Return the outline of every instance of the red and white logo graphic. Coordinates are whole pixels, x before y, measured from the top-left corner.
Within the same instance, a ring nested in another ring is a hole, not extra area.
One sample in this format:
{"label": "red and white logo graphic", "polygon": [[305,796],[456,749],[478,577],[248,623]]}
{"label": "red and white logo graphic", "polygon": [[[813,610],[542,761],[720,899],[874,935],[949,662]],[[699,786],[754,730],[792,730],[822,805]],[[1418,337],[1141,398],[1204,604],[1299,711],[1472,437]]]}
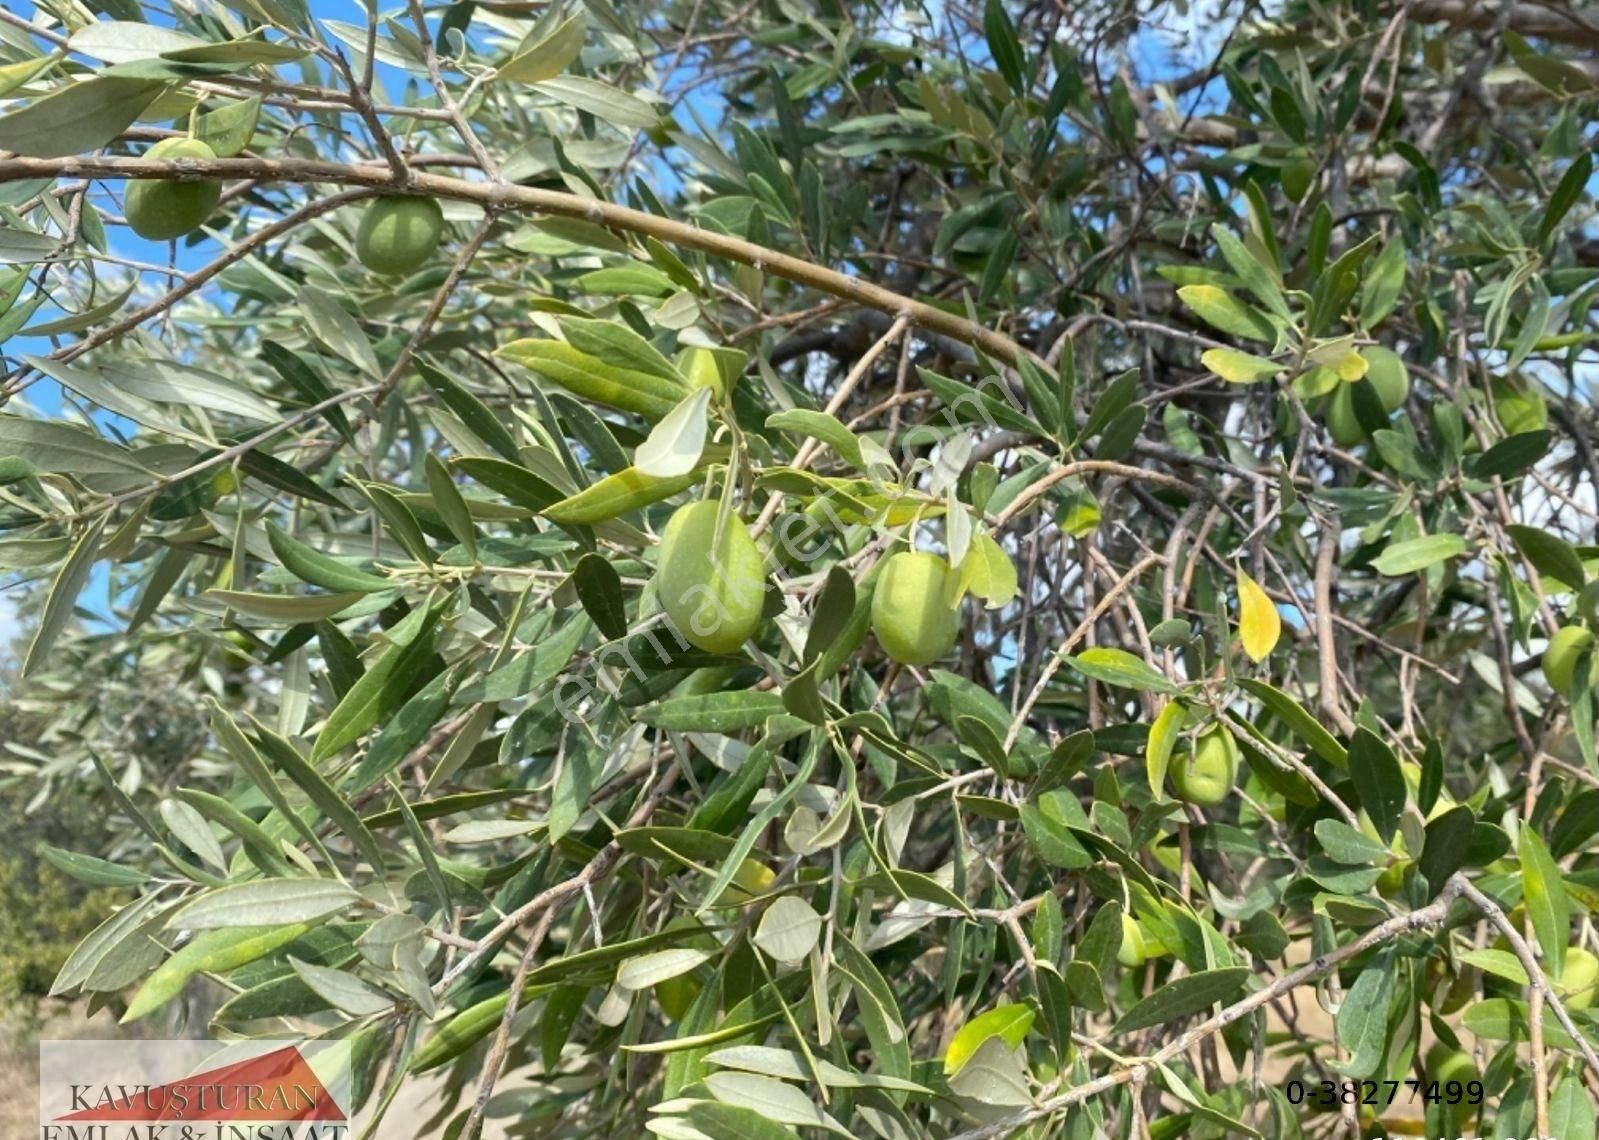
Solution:
{"label": "red and white logo graphic", "polygon": [[42,1140],[351,1140],[349,1051],[342,1043],[259,1041],[226,1044],[192,1041],[85,1042],[41,1042],[40,1120]]}

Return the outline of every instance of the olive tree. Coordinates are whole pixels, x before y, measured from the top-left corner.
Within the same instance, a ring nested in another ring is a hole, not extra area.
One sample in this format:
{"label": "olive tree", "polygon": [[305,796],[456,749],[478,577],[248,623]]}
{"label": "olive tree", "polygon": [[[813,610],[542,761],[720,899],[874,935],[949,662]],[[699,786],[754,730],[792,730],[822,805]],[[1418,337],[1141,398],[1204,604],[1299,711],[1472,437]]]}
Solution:
{"label": "olive tree", "polygon": [[[447,1135],[474,1140],[489,1119],[542,1135],[983,1137],[1363,1134],[1593,1135],[1596,1020],[1595,531],[1593,158],[1599,11],[1563,1],[912,3],[415,1],[348,19],[303,0],[41,0],[0,10],[1,562],[35,610],[18,689],[46,726],[10,763],[51,789],[92,788],[114,822],[55,860],[118,900],[54,983],[158,1027],[176,1025],[200,976],[228,988],[209,1032],[345,1040],[378,1136],[412,1127],[382,1113],[409,1081],[429,1081]],[[193,695],[190,748],[152,765],[84,679]]]}

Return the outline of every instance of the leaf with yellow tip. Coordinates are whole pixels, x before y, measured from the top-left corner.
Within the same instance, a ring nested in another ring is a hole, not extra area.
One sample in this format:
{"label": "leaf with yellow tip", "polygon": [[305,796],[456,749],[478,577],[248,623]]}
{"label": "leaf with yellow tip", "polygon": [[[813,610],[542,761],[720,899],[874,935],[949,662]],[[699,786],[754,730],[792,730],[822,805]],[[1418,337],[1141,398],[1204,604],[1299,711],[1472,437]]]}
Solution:
{"label": "leaf with yellow tip", "polygon": [[1245,652],[1251,660],[1258,663],[1268,655],[1278,642],[1281,632],[1281,619],[1276,607],[1259,584],[1240,568],[1237,572],[1237,587],[1239,599],[1239,631]]}
{"label": "leaf with yellow tip", "polygon": [[1277,375],[1284,366],[1274,361],[1230,348],[1214,348],[1202,353],[1201,360],[1205,367],[1224,380],[1232,383],[1249,384]]}
{"label": "leaf with yellow tip", "polygon": [[1346,382],[1353,382],[1363,379],[1371,367],[1368,360],[1357,352],[1351,352],[1333,361],[1332,365],[1340,378]]}
{"label": "leaf with yellow tip", "polygon": [[1021,1044],[1033,1024],[1035,1013],[1029,1006],[1018,1003],[998,1006],[968,1021],[952,1038],[944,1059],[944,1070],[946,1077],[956,1075],[972,1057],[983,1043],[993,1037],[1001,1037],[1012,1050]]}

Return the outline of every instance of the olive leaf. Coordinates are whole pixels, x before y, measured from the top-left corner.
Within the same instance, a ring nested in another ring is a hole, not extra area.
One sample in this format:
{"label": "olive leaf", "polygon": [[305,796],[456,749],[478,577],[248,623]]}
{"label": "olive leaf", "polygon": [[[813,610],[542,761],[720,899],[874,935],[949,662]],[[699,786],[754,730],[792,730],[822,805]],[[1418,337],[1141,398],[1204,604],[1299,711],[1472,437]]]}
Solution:
{"label": "olive leaf", "polygon": [[647,438],[635,452],[634,465],[642,474],[659,479],[670,479],[686,475],[696,467],[704,450],[709,425],[708,410],[713,392],[708,388],[699,388],[686,397],[653,428]]}

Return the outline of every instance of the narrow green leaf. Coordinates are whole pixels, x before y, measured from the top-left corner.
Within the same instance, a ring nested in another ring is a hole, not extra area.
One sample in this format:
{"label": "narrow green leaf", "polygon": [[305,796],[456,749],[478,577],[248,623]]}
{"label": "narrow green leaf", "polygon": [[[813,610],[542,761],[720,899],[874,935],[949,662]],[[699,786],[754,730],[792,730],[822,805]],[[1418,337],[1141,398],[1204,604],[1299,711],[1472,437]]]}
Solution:
{"label": "narrow green leaf", "polygon": [[1124,650],[1108,647],[1095,647],[1065,659],[1066,663],[1084,676],[1121,688],[1175,695],[1178,690],[1160,673],[1142,659]]}
{"label": "narrow green leaf", "polygon": [[132,124],[166,86],[165,79],[101,75],[79,80],[0,117],[0,149],[36,158],[66,157],[91,152],[113,140]]}
{"label": "narrow green leaf", "polygon": [[53,581],[39,622],[24,659],[21,674],[25,677],[35,674],[43,665],[57,639],[66,627],[73,614],[79,596],[99,555],[100,539],[108,516],[101,514],[77,540]]}
{"label": "narrow green leaf", "polygon": [[516,439],[505,425],[504,418],[495,414],[475,395],[428,361],[417,360],[418,371],[427,385],[475,436],[511,463],[520,464],[521,460]]}
{"label": "narrow green leaf", "polygon": [[1373,568],[1386,577],[1401,576],[1421,571],[1439,563],[1465,554],[1470,546],[1462,535],[1449,533],[1424,536],[1392,544],[1371,562]]}
{"label": "narrow green leaf", "polygon": [[[318,764],[365,734],[383,715],[397,707],[415,681],[419,671],[433,652],[432,629],[442,611],[442,606],[437,604],[424,611],[416,611],[406,620],[417,619],[403,641],[394,640],[379,658],[351,688],[329,715],[313,747],[311,763]],[[389,634],[394,639],[402,635],[400,626]]]}
{"label": "narrow green leaf", "polygon": [[374,871],[379,874],[384,866],[381,849],[354,809],[299,752],[292,744],[268,730],[252,717],[256,737],[268,745],[267,754],[277,765],[307,796],[330,821],[352,841]]}
{"label": "narrow green leaf", "polygon": [[477,543],[476,530],[466,503],[448,470],[436,456],[429,452],[423,462],[433,503],[451,533],[466,550],[469,557],[475,560],[477,556]]}
{"label": "narrow green leaf", "polygon": [[1119,1035],[1167,1023],[1206,1010],[1216,1002],[1225,1001],[1239,994],[1253,973],[1248,967],[1230,967],[1196,973],[1170,981],[1136,1004],[1119,1019],[1111,1030],[1113,1034]]}
{"label": "narrow green leaf", "polygon": [[1522,870],[1523,901],[1552,978],[1559,979],[1564,972],[1567,948],[1571,941],[1571,919],[1570,904],[1560,869],[1542,840],[1529,825],[1521,826],[1518,849]]}
{"label": "narrow green leaf", "polygon": [[1337,1016],[1338,1040],[1353,1055],[1345,1061],[1334,1066],[1350,1077],[1367,1077],[1376,1072],[1383,1059],[1388,1037],[1388,1011],[1393,989],[1393,976],[1391,956],[1384,954],[1374,963],[1363,968],[1345,996]]}
{"label": "narrow green leaf", "polygon": [[359,569],[320,552],[292,537],[268,521],[266,528],[271,548],[285,569],[307,583],[336,591],[367,593],[392,589],[395,584],[388,579]]}

